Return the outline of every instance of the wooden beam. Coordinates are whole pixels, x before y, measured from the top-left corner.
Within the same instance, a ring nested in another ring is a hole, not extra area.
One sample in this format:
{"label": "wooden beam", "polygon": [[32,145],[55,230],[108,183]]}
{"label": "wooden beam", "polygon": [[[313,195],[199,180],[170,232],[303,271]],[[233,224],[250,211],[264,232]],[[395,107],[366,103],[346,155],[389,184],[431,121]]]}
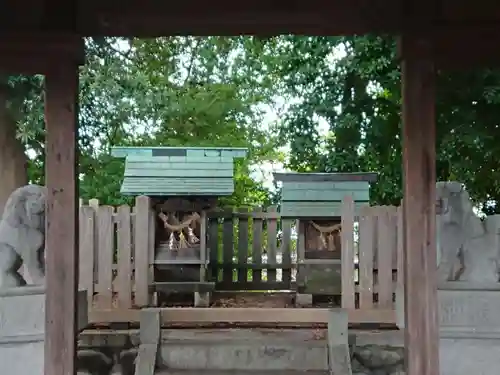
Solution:
{"label": "wooden beam", "polygon": [[460,70],[485,67],[498,67],[500,64],[500,50],[494,41],[500,39],[500,22],[495,24],[482,24],[471,28],[455,27],[450,27],[437,30],[434,34],[433,39],[433,52],[436,60],[437,68],[452,70]]}
{"label": "wooden beam", "polygon": [[475,28],[488,24],[495,28],[500,22],[500,3],[490,0],[443,0],[438,2],[427,0],[338,0],[326,3],[320,0],[301,1],[271,0],[255,0],[251,2],[238,2],[189,0],[175,3],[156,0],[123,0],[116,2],[93,0],[3,0],[0,4],[0,35],[4,33],[35,32],[39,34],[53,31],[90,36],[127,36],[148,37],[186,34],[209,35],[225,35],[248,34],[271,35],[295,33],[313,35],[359,35],[369,33],[389,33],[398,34],[409,30],[427,32],[435,28],[458,27],[466,34]]}
{"label": "wooden beam", "polygon": [[75,357],[77,330],[78,254],[78,186],[76,177],[78,168],[77,151],[78,79],[78,64],[71,59],[62,59],[46,72],[45,95],[46,147],[46,179],[47,191],[46,224],[46,311],[45,356],[45,375],[73,375],[75,371]]}
{"label": "wooden beam", "polygon": [[435,72],[432,57],[432,42],[414,35],[404,35],[401,41],[402,65],[403,129],[404,213],[404,252],[405,330],[406,375],[439,375],[439,345],[437,308],[436,251],[435,224],[435,159]]}
{"label": "wooden beam", "polygon": [[[3,0],[0,4],[0,32],[41,31],[49,29],[70,32],[74,32],[72,22],[62,20],[67,18],[72,20],[76,13],[76,23],[77,33],[88,36],[127,36],[148,37],[187,34],[207,35],[272,34],[294,33],[301,34],[361,34],[371,32],[396,32],[401,24],[400,11],[402,6],[399,0],[368,1],[364,0],[338,0],[326,3],[320,0],[303,1],[299,0],[256,0],[249,2],[231,2],[216,0],[209,2],[198,0],[178,2],[168,2],[157,0],[122,0],[118,2],[90,0],[57,1],[68,5],[54,9],[46,6],[57,0],[26,0],[20,5],[19,0]],[[26,9],[34,10],[27,15]]]}
{"label": "wooden beam", "polygon": [[2,57],[0,67],[0,71],[9,74],[23,74],[28,75],[43,74],[53,69],[54,66],[58,64],[61,59],[72,60],[78,64],[83,64],[84,60],[84,46],[83,39],[79,36],[56,33],[35,33],[14,33],[0,34],[0,54]]}
{"label": "wooden beam", "polygon": [[[327,323],[330,309],[318,308],[304,308],[300,309],[284,308],[158,308],[161,314],[162,325],[177,324],[181,323],[190,324],[238,323],[249,324],[265,324],[269,323],[282,325]],[[89,312],[89,322],[95,324],[112,322],[117,323],[124,322],[137,323],[140,319],[140,310],[136,309],[91,310]],[[373,323],[395,324],[395,310],[391,309],[355,310],[356,309],[347,310],[350,324]]]}
{"label": "wooden beam", "polygon": [[320,33],[332,35],[351,33],[363,34],[372,31],[387,32],[397,30],[401,21],[398,15],[401,9],[401,2],[397,0],[371,1],[361,0],[338,0],[326,3],[320,0],[303,1],[299,0],[256,0],[249,2],[230,2],[219,0],[209,2],[197,0],[171,3],[154,0],[137,1],[133,0],[123,0],[117,3],[94,0],[79,0],[79,31],[83,33],[97,33],[101,35],[130,35],[133,29],[136,36],[157,36],[186,34],[209,35],[230,35],[249,34],[274,35],[294,33],[299,34],[316,34]]}

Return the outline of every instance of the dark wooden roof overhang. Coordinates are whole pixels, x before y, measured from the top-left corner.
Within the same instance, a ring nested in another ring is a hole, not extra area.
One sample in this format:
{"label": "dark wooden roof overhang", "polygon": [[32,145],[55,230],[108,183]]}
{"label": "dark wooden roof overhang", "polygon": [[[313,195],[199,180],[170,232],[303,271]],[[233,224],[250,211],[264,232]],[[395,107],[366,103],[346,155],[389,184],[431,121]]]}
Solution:
{"label": "dark wooden roof overhang", "polygon": [[[369,33],[392,34],[415,33],[432,39],[433,52],[438,65],[449,67],[500,63],[500,50],[496,46],[495,40],[500,40],[500,2],[493,0],[443,0],[439,1],[423,0],[294,0],[257,0],[246,2],[186,0],[181,2],[171,2],[159,0],[126,0],[114,1],[92,0],[3,0],[0,4],[0,53],[5,49],[5,45],[22,39],[33,38],[33,43],[40,43],[43,38],[59,40],[47,43],[54,46],[62,41],[61,34],[79,36],[123,36],[152,37],[166,35],[232,35],[249,34],[265,36],[284,34],[321,35],[360,35]],[[41,54],[49,54],[49,48]]]}

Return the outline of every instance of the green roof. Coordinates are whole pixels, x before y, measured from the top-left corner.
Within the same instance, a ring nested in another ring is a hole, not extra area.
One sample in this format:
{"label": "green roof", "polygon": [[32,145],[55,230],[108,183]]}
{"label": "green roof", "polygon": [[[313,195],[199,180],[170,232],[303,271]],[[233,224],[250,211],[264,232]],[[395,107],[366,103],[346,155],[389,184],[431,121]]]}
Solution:
{"label": "green roof", "polygon": [[303,173],[291,172],[289,173],[275,173],[273,178],[282,182],[281,205],[281,213],[283,217],[338,217],[342,206],[341,202],[346,195],[350,196],[354,199],[356,209],[369,203],[369,183],[375,181],[377,177],[377,173]]}
{"label": "green roof", "polygon": [[114,147],[111,154],[116,157],[125,157],[125,169],[121,192],[128,195],[169,196],[220,196],[231,195],[234,190],[233,170],[234,166],[234,158],[246,157],[246,148],[210,147]]}

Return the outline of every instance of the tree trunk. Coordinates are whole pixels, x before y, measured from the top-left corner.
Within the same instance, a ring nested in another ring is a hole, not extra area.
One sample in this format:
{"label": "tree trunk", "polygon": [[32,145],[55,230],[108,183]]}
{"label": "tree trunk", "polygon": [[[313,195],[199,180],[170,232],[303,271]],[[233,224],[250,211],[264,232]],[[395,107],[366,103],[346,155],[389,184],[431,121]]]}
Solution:
{"label": "tree trunk", "polygon": [[19,139],[16,138],[17,124],[9,112],[7,105],[7,92],[0,88],[0,169],[1,173],[0,190],[0,213],[2,213],[6,202],[12,192],[17,188],[27,184],[28,180],[27,173],[27,157],[25,153],[24,146]]}

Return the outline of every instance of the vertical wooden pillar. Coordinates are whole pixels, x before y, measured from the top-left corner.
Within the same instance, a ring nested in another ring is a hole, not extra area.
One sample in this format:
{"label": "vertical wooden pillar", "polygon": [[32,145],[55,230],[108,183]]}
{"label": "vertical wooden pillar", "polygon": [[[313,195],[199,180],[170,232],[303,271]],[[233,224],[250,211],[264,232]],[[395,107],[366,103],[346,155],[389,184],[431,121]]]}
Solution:
{"label": "vertical wooden pillar", "polygon": [[406,375],[439,375],[439,339],[437,309],[436,250],[435,225],[435,106],[435,71],[432,53],[432,47],[429,41],[414,35],[406,35],[401,38],[402,68],[403,129],[404,219],[404,271]]}
{"label": "vertical wooden pillar", "polygon": [[78,253],[78,184],[77,175],[78,169],[77,146],[78,84],[78,66],[75,60],[61,58],[46,74],[45,112],[46,130],[46,183],[48,192],[46,214],[46,318],[45,351],[45,375],[74,375],[77,327]]}

